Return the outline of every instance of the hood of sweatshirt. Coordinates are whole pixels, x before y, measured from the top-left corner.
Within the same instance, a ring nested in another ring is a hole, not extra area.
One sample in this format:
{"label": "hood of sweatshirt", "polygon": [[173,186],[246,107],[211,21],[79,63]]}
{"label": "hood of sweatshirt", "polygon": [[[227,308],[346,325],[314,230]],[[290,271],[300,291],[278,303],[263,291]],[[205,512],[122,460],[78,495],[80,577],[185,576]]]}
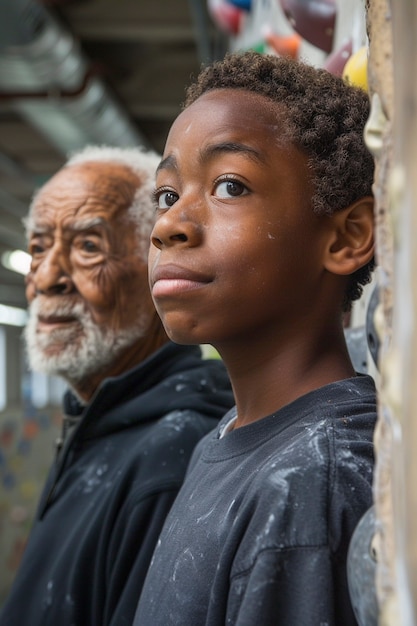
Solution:
{"label": "hood of sweatshirt", "polygon": [[117,377],[105,379],[97,390],[89,404],[85,405],[81,404],[74,393],[69,390],[65,393],[63,402],[65,414],[64,421],[73,426],[64,441],[60,441],[55,465],[51,470],[39,506],[39,516],[42,517],[52,499],[55,488],[66,466],[71,463],[71,450],[86,441],[112,434],[131,427],[157,420],[175,411],[191,411],[213,419],[213,430],[219,420],[234,404],[234,398],[226,369],[222,361],[217,359],[202,359],[201,348],[194,346],[182,346],[169,342],[136,367]]}
{"label": "hood of sweatshirt", "polygon": [[199,346],[182,346],[169,342],[147,359],[121,376],[105,379],[99,387],[88,405],[82,405],[70,390],[65,393],[63,404],[66,416],[80,416],[80,422],[77,429],[77,438],[88,439],[101,436],[141,423],[151,421],[175,410],[191,410],[219,419],[235,404],[225,365],[218,359],[202,359]]}

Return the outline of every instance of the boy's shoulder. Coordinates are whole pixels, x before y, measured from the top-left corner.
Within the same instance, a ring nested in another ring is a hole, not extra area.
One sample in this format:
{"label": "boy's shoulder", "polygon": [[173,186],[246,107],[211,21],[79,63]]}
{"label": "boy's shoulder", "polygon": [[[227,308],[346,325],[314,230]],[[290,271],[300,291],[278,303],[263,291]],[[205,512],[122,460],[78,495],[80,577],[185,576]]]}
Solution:
{"label": "boy's shoulder", "polygon": [[[298,421],[293,422],[286,430],[285,443],[282,436],[271,439],[263,450],[266,456],[258,455],[258,467],[252,469],[257,473],[247,493],[248,510],[256,510],[246,518],[252,533],[262,538],[257,546],[257,555],[264,550],[276,552],[310,549],[322,549],[334,554],[346,549],[346,543],[361,516],[372,503],[372,480],[374,460],[373,447],[373,434],[376,418],[376,408],[373,381],[369,380],[332,385],[332,389],[323,390],[322,402],[315,398],[314,407]],[[254,550],[245,552],[244,545],[235,564],[235,573],[250,569],[254,562]],[[340,401],[329,402],[330,398],[338,388],[340,392]]]}
{"label": "boy's shoulder", "polygon": [[305,448],[317,449],[317,440],[325,441],[331,456],[341,447],[355,441],[372,442],[377,412],[375,383],[369,375],[359,375],[352,378],[334,382],[312,391],[300,397],[271,415],[229,433],[219,442],[219,436],[227,424],[236,414],[236,407],[232,408],[219,423],[216,429],[199,443],[200,459],[213,461],[240,456],[246,457],[249,464],[252,457],[266,460],[279,452],[281,466],[286,457],[281,455],[287,450],[287,456],[293,461],[297,456],[297,450],[300,450],[301,459],[305,460]]}
{"label": "boy's shoulder", "polygon": [[[303,480],[309,473],[314,483],[314,475],[318,478],[322,473],[329,482],[339,479],[343,467],[360,472],[366,468],[372,468],[373,460],[373,435],[377,417],[376,394],[374,381],[367,375],[332,383],[305,395],[281,410],[275,417],[283,417],[287,422],[286,428],[280,432],[280,423],[275,426],[276,437],[272,428],[269,433],[270,440],[271,458],[277,458],[276,468],[298,468]],[[265,463],[265,472],[269,471]],[[293,471],[294,476],[299,472]]]}

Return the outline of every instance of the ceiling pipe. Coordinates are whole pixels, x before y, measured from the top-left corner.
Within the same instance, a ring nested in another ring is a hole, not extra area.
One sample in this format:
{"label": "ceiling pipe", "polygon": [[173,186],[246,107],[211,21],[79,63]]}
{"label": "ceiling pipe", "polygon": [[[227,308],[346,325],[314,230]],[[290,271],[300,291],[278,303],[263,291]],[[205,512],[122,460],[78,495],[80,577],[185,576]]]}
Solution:
{"label": "ceiling pipe", "polygon": [[33,0],[2,0],[0,4],[0,97],[9,101],[15,109],[47,138],[49,142],[65,155],[90,143],[98,143],[117,146],[129,146],[142,145],[149,148],[148,142],[131,121],[123,107],[89,65],[74,37],[64,28],[53,14]]}
{"label": "ceiling pipe", "polygon": [[90,68],[85,74],[80,85],[73,89],[59,87],[54,89],[48,88],[29,90],[24,88],[20,90],[4,91],[0,89],[0,101],[9,101],[25,99],[47,99],[53,97],[57,97],[67,99],[76,98],[81,95],[87,90],[88,83],[99,73]]}

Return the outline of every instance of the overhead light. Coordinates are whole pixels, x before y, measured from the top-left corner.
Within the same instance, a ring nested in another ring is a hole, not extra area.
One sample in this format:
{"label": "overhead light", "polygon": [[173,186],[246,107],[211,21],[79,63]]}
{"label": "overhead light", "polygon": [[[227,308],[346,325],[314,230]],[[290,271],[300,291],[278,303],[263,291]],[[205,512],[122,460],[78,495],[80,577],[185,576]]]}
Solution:
{"label": "overhead light", "polygon": [[5,305],[0,304],[0,324],[16,326],[22,327],[26,325],[27,319],[27,310],[16,307]]}
{"label": "overhead light", "polygon": [[31,260],[31,255],[21,250],[16,250],[12,251],[8,251],[3,253],[1,258],[2,264],[6,269],[25,275],[29,272],[30,268]]}

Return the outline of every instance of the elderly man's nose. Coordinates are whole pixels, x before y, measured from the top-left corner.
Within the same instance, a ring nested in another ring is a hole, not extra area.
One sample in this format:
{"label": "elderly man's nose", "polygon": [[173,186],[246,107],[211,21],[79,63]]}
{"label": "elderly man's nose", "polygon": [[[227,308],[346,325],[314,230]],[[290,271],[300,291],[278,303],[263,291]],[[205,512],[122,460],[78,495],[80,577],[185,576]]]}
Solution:
{"label": "elderly man's nose", "polygon": [[69,294],[73,289],[73,284],[69,276],[61,276],[55,283],[50,285],[46,288],[37,287],[36,290],[37,293],[48,294],[52,295]]}
{"label": "elderly man's nose", "polygon": [[58,256],[52,252],[45,257],[37,268],[33,271],[32,278],[37,293],[57,295],[62,294],[67,294],[71,292],[73,288],[73,283],[71,277],[64,267]]}

